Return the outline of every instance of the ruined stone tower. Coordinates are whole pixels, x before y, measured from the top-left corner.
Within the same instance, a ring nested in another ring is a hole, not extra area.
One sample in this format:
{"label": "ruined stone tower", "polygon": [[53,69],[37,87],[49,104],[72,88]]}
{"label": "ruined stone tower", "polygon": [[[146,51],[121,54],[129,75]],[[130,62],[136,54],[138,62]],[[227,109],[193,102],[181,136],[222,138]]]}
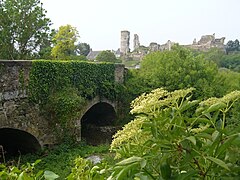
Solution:
{"label": "ruined stone tower", "polygon": [[121,54],[125,55],[130,52],[129,44],[130,38],[130,32],[128,31],[121,31],[121,43],[120,50]]}
{"label": "ruined stone tower", "polygon": [[139,36],[136,34],[134,34],[134,42],[133,40],[134,45],[133,47],[135,51],[137,49],[141,46],[140,45]]}

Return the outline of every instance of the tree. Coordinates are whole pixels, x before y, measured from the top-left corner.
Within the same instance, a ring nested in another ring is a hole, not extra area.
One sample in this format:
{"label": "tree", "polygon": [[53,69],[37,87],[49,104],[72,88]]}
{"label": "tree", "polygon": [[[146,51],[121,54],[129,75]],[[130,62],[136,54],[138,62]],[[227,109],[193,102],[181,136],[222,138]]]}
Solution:
{"label": "tree", "polygon": [[232,54],[233,53],[225,55],[220,59],[219,63],[220,67],[228,68],[229,69],[235,71],[240,72],[240,53],[234,53]]}
{"label": "tree", "polygon": [[45,39],[40,46],[39,50],[35,55],[34,57],[37,59],[44,59],[48,60],[52,59],[51,53],[53,45],[53,38],[56,34],[56,30],[54,29],[52,29],[50,35],[49,33],[48,38]]}
{"label": "tree", "polygon": [[38,52],[43,41],[47,39],[50,31],[50,27],[51,23],[49,18],[46,18],[46,11],[42,7],[42,3],[38,0],[2,0],[0,6],[0,50],[1,48],[0,55],[0,59],[31,59],[34,53]]}
{"label": "tree", "polygon": [[76,47],[76,50],[78,54],[86,56],[89,54],[90,50],[90,45],[86,43],[78,43]]}
{"label": "tree", "polygon": [[71,59],[71,56],[75,56],[76,54],[76,48],[75,43],[76,43],[79,36],[76,28],[71,26],[72,25],[64,25],[66,26],[61,26],[56,34],[53,39],[55,43],[55,45],[52,49],[51,55],[52,55],[54,59]]}
{"label": "tree", "polygon": [[211,61],[205,60],[203,55],[194,56],[194,54],[189,50],[179,46],[175,46],[171,51],[155,52],[149,54],[142,59],[139,75],[142,79],[142,83],[149,87],[153,88],[163,87],[169,90],[183,89],[190,87],[195,87],[197,90],[196,95],[203,97],[210,97],[216,94],[214,85],[218,86],[215,82],[218,71],[217,65]]}
{"label": "tree", "polygon": [[96,58],[97,61],[106,62],[114,62],[112,63],[117,62],[117,59],[113,52],[109,51],[111,50],[105,50],[107,51],[103,51],[98,54]]}
{"label": "tree", "polygon": [[239,40],[237,39],[234,41],[230,40],[229,42],[228,40],[226,47],[226,51],[227,53],[233,51],[240,51],[240,47]]}

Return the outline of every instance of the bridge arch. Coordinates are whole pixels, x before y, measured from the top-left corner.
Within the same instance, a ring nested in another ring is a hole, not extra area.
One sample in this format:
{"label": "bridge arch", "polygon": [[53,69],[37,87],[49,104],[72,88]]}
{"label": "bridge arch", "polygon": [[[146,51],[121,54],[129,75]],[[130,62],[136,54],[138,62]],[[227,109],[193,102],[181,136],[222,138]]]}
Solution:
{"label": "bridge arch", "polygon": [[41,149],[41,147],[40,143],[36,137],[30,133],[19,129],[11,128],[3,127],[5,128],[0,128],[0,144],[3,148],[4,152],[6,152],[6,155],[11,155],[9,156],[15,155],[31,153],[33,153]]}
{"label": "bridge arch", "polygon": [[101,99],[101,101],[98,97],[88,103],[87,107],[83,113],[79,123],[81,124],[81,140],[85,140],[88,144],[95,145],[106,143],[110,143],[111,142],[111,138],[112,136],[115,132],[114,124],[117,118],[117,114],[115,108],[115,104],[105,99]]}

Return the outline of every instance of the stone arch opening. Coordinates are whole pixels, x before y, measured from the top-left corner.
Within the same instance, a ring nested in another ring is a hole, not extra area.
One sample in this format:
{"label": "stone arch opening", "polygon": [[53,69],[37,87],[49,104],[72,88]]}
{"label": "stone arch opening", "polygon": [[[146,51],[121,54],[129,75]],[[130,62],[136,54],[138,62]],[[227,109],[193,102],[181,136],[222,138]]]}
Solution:
{"label": "stone arch opening", "polygon": [[[5,152],[6,156],[17,156],[21,154],[33,153],[41,149],[41,146],[37,139],[32,135],[29,133],[25,131],[20,130],[11,128],[1,128],[0,131],[0,144],[3,148],[4,152]],[[2,150],[1,148],[0,152]]]}
{"label": "stone arch opening", "polygon": [[112,135],[116,132],[116,128],[113,126],[117,116],[113,106],[111,104],[103,102],[99,102],[91,107],[83,116],[81,119],[81,138],[87,142],[89,144],[93,145],[97,145],[106,143],[110,143],[112,139]]}

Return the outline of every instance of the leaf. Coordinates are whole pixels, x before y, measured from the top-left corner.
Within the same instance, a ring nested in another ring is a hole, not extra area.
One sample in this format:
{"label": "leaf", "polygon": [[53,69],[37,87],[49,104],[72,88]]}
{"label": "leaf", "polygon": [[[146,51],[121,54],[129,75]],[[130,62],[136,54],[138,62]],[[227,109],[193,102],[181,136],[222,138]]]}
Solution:
{"label": "leaf", "polygon": [[171,175],[172,171],[170,166],[167,162],[163,162],[160,167],[161,174],[163,178],[163,179],[167,179],[171,178]]}
{"label": "leaf", "polygon": [[140,167],[143,168],[146,166],[147,162],[145,159],[141,159],[143,160],[140,162]]}
{"label": "leaf", "polygon": [[202,113],[205,113],[203,114],[208,113],[222,109],[227,107],[227,105],[225,103],[221,102],[214,104],[210,106],[207,110]]}
{"label": "leaf", "polygon": [[187,103],[184,103],[182,107],[180,109],[181,113],[182,112],[192,107],[193,106],[194,106],[200,102],[200,100],[195,100],[193,101],[187,101]]}
{"label": "leaf", "polygon": [[227,170],[230,171],[230,170],[226,164],[224,164],[226,163],[221,160],[217,158],[212,157],[208,156],[210,157],[205,157],[208,159],[222,167]]}
{"label": "leaf", "polygon": [[27,172],[22,172],[18,177],[18,179],[16,180],[32,180],[32,178],[25,173]]}
{"label": "leaf", "polygon": [[128,165],[133,163],[138,162],[143,160],[143,158],[134,156],[132,157],[131,157],[127,159],[125,159],[116,164],[118,166],[123,166]]}
{"label": "leaf", "polygon": [[190,137],[185,138],[190,141],[195,145],[196,145],[196,138],[194,136],[190,136]]}
{"label": "leaf", "polygon": [[116,179],[117,180],[125,180],[126,179],[126,175],[132,168],[133,170],[135,165],[136,166],[139,164],[135,162],[136,163],[133,163],[125,167],[117,174]]}
{"label": "leaf", "polygon": [[51,171],[45,171],[44,174],[44,178],[47,180],[55,180],[55,179],[59,178],[59,176],[53,172]]}
{"label": "leaf", "polygon": [[203,132],[203,133],[196,134],[195,136],[201,138],[212,140],[212,136],[210,134],[206,133]]}
{"label": "leaf", "polygon": [[217,156],[221,155],[222,153],[226,151],[226,149],[230,147],[233,141],[237,138],[239,134],[236,134],[230,137],[225,141],[224,142],[219,148],[217,154]]}

